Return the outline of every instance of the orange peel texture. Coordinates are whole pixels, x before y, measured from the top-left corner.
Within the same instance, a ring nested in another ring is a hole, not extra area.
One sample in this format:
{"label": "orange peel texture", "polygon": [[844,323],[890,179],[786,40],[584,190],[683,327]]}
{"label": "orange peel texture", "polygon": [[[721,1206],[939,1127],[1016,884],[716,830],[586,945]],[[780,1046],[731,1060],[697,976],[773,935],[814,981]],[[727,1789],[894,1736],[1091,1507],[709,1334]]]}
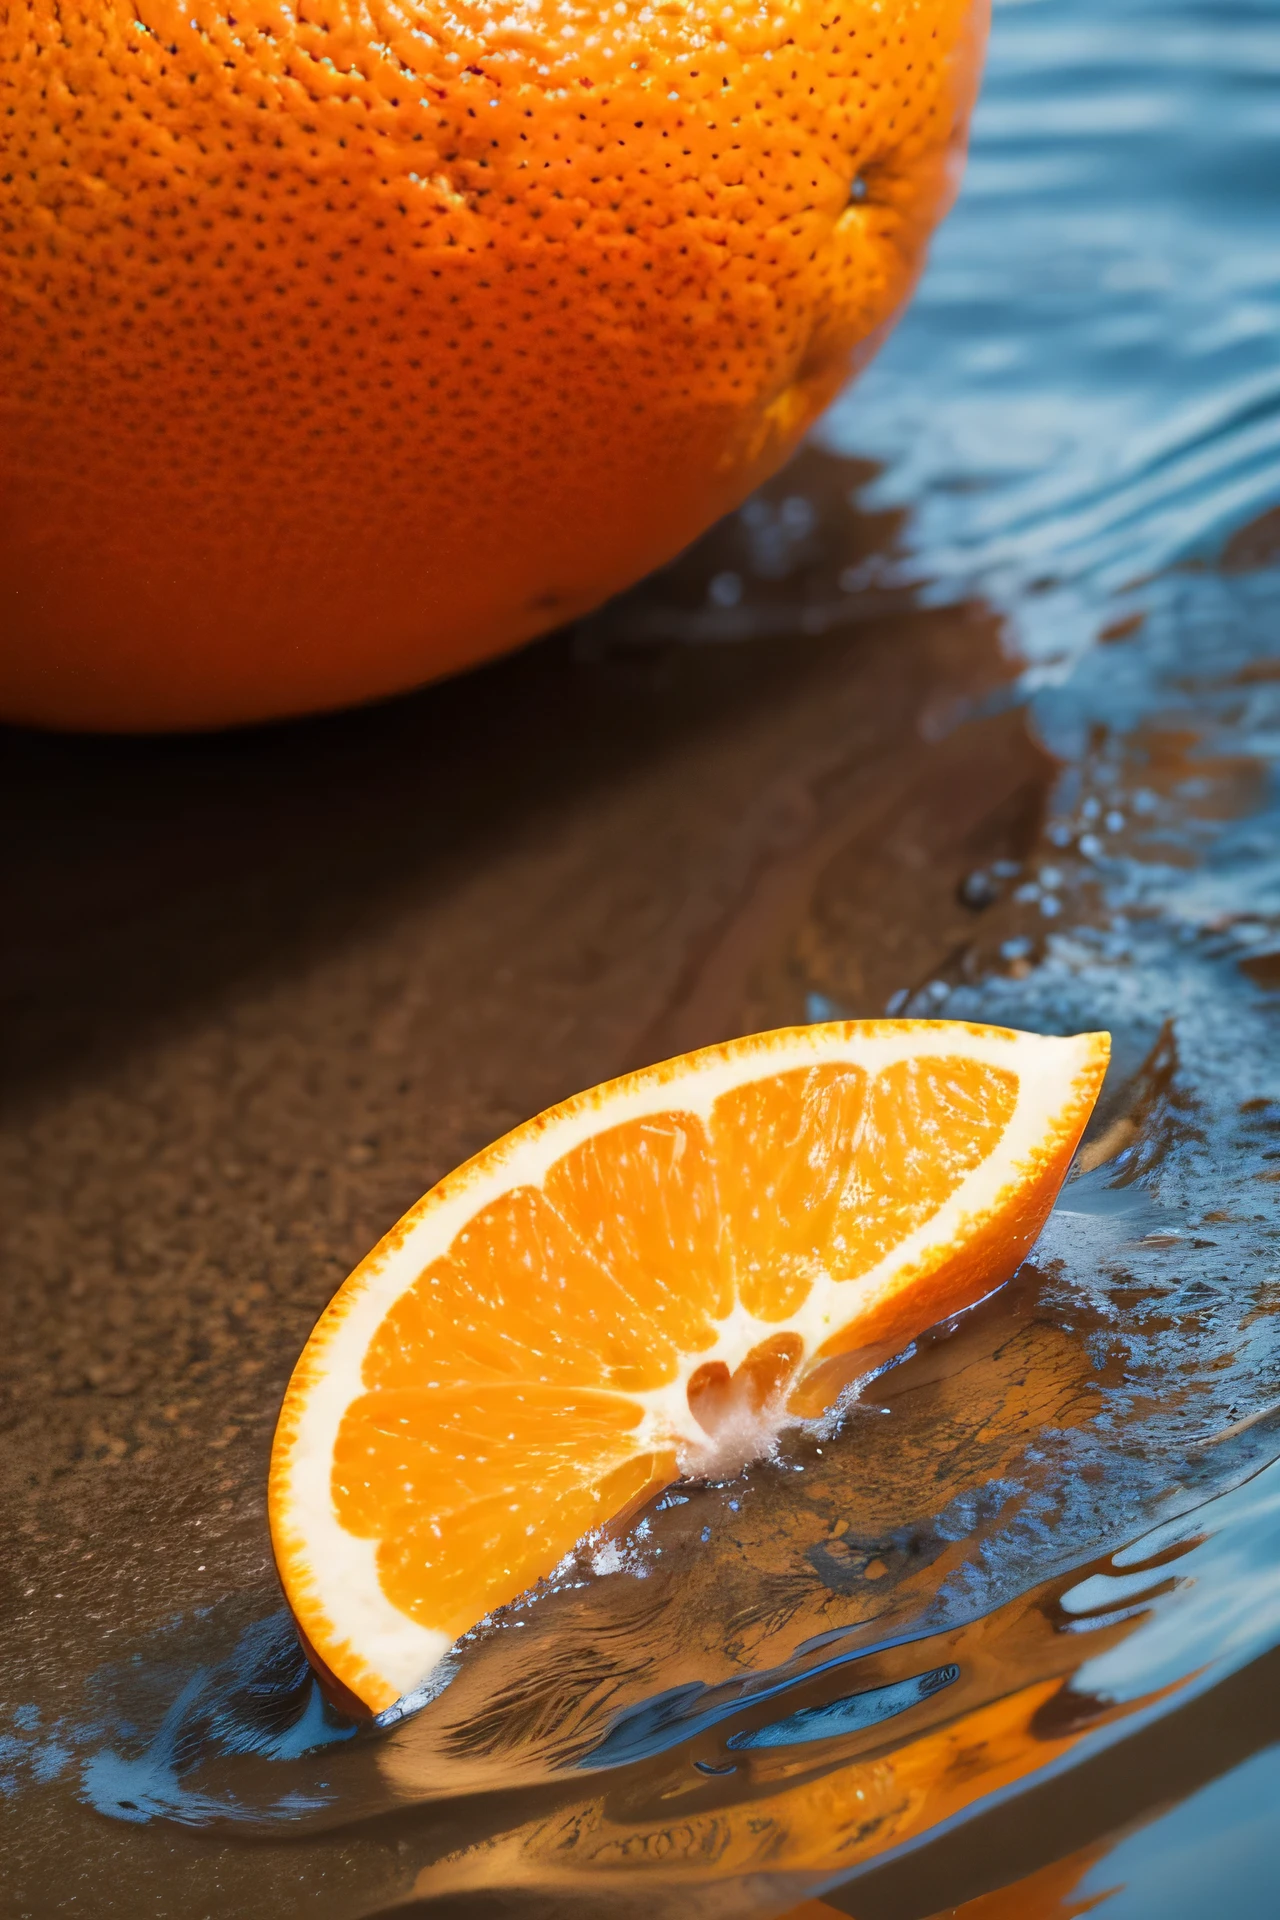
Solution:
{"label": "orange peel texture", "polygon": [[205,727],[332,707],[448,674],[584,612],[670,556],[765,477],[882,337],[918,276],[929,234],[952,198],[980,61],[987,0],[522,0],[441,5],[392,0],[9,0],[0,29],[0,714],[26,722],[101,729]]}

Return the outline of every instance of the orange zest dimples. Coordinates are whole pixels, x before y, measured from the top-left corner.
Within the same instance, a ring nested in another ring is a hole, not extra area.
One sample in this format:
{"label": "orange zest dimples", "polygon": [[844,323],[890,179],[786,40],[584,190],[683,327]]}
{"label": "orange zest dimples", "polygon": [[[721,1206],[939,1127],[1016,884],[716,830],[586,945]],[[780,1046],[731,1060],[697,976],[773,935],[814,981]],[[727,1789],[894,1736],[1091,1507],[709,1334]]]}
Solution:
{"label": "orange zest dimples", "polygon": [[594,1089],[524,1124],[441,1182],[398,1225],[340,1289],[300,1358],[279,1416],[269,1490],[273,1540],[286,1595],[318,1665],[367,1707],[380,1711],[423,1678],[458,1635],[550,1573],[578,1540],[680,1474],[726,1473],[767,1448],[781,1423],[821,1413],[854,1378],[1009,1277],[1039,1234],[1093,1106],[1107,1065],[1107,1035],[1057,1039],[959,1023],[881,1020],[787,1029],[709,1048]]}
{"label": "orange zest dimples", "polygon": [[0,713],[11,719],[96,728],[204,727],[329,707],[398,690],[489,656],[592,607],[678,550],[779,463],[903,305],[954,186],[981,53],[986,0],[578,0],[404,0],[6,0],[0,26]]}

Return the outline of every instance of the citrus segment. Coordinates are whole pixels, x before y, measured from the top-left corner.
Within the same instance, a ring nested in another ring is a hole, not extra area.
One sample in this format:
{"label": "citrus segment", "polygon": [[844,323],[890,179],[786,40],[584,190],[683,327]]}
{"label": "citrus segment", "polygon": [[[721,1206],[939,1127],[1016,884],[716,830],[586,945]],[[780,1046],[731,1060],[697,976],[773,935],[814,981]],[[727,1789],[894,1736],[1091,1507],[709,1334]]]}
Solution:
{"label": "citrus segment", "polygon": [[842,1062],[768,1076],[719,1095],[712,1112],[719,1195],[737,1296],[746,1312],[766,1322],[784,1320],[807,1296],[816,1275],[823,1272],[850,1167],[850,1144],[858,1138],[865,1105],[868,1078],[863,1070]]}
{"label": "citrus segment", "polygon": [[1063,1040],[957,1023],[881,1020],[786,1030],[714,1047],[592,1090],[515,1130],[430,1192],[352,1275],[320,1322],[295,1371],[278,1424],[271,1480],[271,1524],[284,1587],[309,1645],[341,1685],[378,1710],[420,1680],[458,1634],[550,1572],[577,1540],[680,1472],[724,1472],[767,1446],[781,1421],[821,1412],[852,1377],[1009,1276],[1039,1233],[1097,1095],[1108,1058],[1105,1034]]}
{"label": "citrus segment", "polygon": [[897,1062],[873,1082],[849,1180],[844,1190],[833,1251],[840,1279],[851,1279],[867,1272],[943,1206],[967,1175],[992,1155],[1017,1103],[1018,1079],[1006,1069],[945,1054]]}
{"label": "citrus segment", "polygon": [[553,1164],[543,1185],[548,1199],[616,1281],[629,1304],[628,1348],[633,1354],[640,1340],[648,1343],[640,1364],[647,1369],[646,1386],[674,1378],[681,1353],[713,1344],[715,1323],[730,1310],[733,1283],[722,1239],[715,1162],[707,1129],[697,1115],[675,1111],[647,1116],[595,1135]]}

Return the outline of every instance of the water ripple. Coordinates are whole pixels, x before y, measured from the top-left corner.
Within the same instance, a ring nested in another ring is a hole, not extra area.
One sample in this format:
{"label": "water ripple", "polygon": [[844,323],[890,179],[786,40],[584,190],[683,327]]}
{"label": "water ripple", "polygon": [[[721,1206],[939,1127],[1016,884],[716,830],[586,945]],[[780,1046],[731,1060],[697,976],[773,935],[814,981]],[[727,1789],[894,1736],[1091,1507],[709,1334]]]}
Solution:
{"label": "water ripple", "polygon": [[831,448],[880,458],[885,471],[864,496],[868,504],[910,507],[909,570],[938,600],[983,593],[1003,608],[1022,647],[1035,658],[1077,652],[1092,640],[1117,589],[1178,562],[1214,555],[1232,529],[1269,506],[1280,492],[1280,196],[1280,16],[1262,0],[1060,4],[1062,0],[1008,0],[996,9],[991,56],[965,191],[913,309],[882,359],[838,404],[822,433]]}

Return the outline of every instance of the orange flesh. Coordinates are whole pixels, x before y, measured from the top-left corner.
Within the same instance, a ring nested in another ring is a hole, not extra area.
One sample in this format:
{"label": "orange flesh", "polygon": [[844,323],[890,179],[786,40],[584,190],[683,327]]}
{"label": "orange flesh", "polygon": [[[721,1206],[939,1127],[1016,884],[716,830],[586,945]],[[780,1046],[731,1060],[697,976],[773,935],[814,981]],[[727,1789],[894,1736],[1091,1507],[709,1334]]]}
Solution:
{"label": "orange flesh", "polygon": [[[999,1142],[1018,1100],[1017,1075],[982,1062],[943,1054],[900,1062],[870,1080],[857,1066],[828,1064],[771,1075],[719,1096],[708,1125],[679,1109],[603,1130],[553,1164],[542,1188],[516,1187],[477,1214],[387,1313],[364,1355],[363,1392],[346,1410],[334,1450],[331,1491],[342,1527],[378,1542],[378,1574],[385,1597],[413,1619],[453,1636],[551,1571],[575,1539],[678,1472],[675,1450],[635,1453],[641,1408],[629,1397],[676,1381],[682,1359],[709,1349],[735,1300],[765,1324],[793,1315],[820,1273],[855,1281],[934,1215]],[[1080,1105],[1079,1122],[981,1234],[871,1315],[851,1297],[849,1324],[827,1348],[833,1354],[911,1335],[1008,1276],[1041,1228],[1097,1089]],[[693,1372],[689,1405],[709,1432],[723,1424],[735,1401],[756,1413],[789,1389],[802,1343],[789,1334],[762,1341],[733,1380],[720,1362]],[[792,1391],[796,1410],[819,1412],[842,1382],[819,1371]]]}
{"label": "orange flesh", "polygon": [[0,14],[0,583],[7,643],[0,651],[0,714],[41,723],[108,728],[213,725],[341,704],[449,672],[584,611],[673,553],[767,474],[879,338],[913,286],[929,233],[950,200],[980,53],[985,0],[863,0],[620,5],[388,5],[385,0],[238,0],[233,15],[209,0],[13,0]]}

